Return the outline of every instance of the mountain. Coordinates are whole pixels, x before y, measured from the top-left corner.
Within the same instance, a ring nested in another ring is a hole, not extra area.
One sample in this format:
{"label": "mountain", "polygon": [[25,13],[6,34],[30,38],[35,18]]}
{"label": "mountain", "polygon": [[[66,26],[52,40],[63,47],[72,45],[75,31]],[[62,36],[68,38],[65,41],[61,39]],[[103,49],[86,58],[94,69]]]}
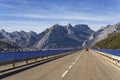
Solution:
{"label": "mountain", "polygon": [[2,29],[0,32],[0,41],[9,42],[13,44],[18,45],[20,47],[26,48],[27,47],[31,47],[35,42],[34,38],[37,36],[37,33],[36,33],[32,31],[28,32],[23,31],[17,32],[19,31],[15,31],[11,33],[9,33]]}
{"label": "mountain", "polygon": [[30,48],[39,49],[66,49],[81,48],[83,45],[85,41],[89,40],[90,36],[94,33],[94,31],[90,29],[88,25],[82,24],[73,26],[70,24],[68,24],[64,26],[57,24],[56,24],[52,26],[41,33],[38,34],[32,31],[28,32],[23,31],[17,32],[19,31],[15,31],[11,33],[9,33],[2,29],[1,31],[0,29],[0,41],[3,41],[9,44],[9,43],[16,46],[16,45],[24,49],[25,48],[27,48],[32,49]]}
{"label": "mountain", "polygon": [[23,31],[17,32],[19,31],[15,31],[11,33],[9,33],[2,29],[1,31],[0,29],[0,41],[3,41],[11,44],[16,46],[16,45],[24,49],[24,48],[31,49],[66,49],[86,47],[90,47],[94,45],[95,43],[104,39],[109,35],[116,34],[114,33],[119,33],[120,31],[120,21],[119,23],[112,25],[108,25],[105,27],[103,27],[97,31],[96,32],[90,29],[88,25],[82,24],[72,26],[71,24],[68,24],[64,26],[62,25],[56,24],[47,29],[42,32],[38,34],[32,31],[28,32]]}
{"label": "mountain", "polygon": [[20,48],[16,45],[11,44],[3,41],[0,41],[0,51],[8,50],[13,49],[17,49]]}
{"label": "mountain", "polygon": [[93,48],[106,49],[120,49],[120,33],[116,33],[111,35],[110,35],[106,38],[96,43],[93,47]]}
{"label": "mountain", "polygon": [[37,35],[37,41],[38,41],[34,46],[39,49],[56,49],[60,48],[58,49],[62,48],[60,49],[67,48],[75,48],[82,47],[82,43],[83,44],[86,39],[87,41],[93,32],[94,34],[94,31],[89,28],[88,25],[83,25],[85,24],[72,26],[73,25],[69,24],[65,26],[60,25],[56,24],[51,27],[47,29],[43,32]]}
{"label": "mountain", "polygon": [[118,33],[120,32],[120,21],[119,23],[112,25],[106,25],[108,26],[101,28],[103,29],[100,29],[91,35],[92,38],[87,41],[86,41],[84,46],[89,46],[89,47],[95,44],[95,43],[104,39],[109,35],[113,34]]}

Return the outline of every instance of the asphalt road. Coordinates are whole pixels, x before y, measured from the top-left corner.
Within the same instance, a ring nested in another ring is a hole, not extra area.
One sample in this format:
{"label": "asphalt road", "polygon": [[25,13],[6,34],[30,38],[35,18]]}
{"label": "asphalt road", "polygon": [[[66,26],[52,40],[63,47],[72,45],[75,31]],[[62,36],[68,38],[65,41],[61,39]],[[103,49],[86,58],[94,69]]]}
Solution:
{"label": "asphalt road", "polygon": [[89,51],[86,51],[82,50],[84,51],[79,51],[70,55],[66,56],[50,62],[43,64],[27,70],[16,74],[5,78],[1,80],[120,80],[120,68],[111,63],[107,60],[99,55],[93,52]]}

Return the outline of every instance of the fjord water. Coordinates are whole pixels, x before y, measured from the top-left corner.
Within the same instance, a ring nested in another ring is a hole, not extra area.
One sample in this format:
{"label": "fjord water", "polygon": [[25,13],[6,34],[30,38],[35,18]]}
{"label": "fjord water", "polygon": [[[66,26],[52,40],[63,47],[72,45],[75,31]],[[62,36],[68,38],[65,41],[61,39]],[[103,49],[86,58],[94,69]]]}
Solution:
{"label": "fjord water", "polygon": [[93,49],[95,50],[109,54],[113,55],[118,56],[120,57],[120,50],[116,50],[104,49]]}
{"label": "fjord water", "polygon": [[0,62],[10,61],[15,60],[19,60],[23,59],[30,58],[38,57],[51,55],[61,53],[71,51],[69,50],[48,50],[44,51],[39,51],[25,52],[4,52],[6,53],[1,52],[0,55]]}

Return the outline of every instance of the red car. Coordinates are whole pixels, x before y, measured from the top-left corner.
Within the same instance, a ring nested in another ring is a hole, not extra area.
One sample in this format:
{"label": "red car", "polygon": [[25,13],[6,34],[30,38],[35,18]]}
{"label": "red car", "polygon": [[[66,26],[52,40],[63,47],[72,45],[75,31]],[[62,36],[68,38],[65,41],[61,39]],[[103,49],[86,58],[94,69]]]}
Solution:
{"label": "red car", "polygon": [[88,47],[87,49],[86,47],[86,51],[89,51]]}

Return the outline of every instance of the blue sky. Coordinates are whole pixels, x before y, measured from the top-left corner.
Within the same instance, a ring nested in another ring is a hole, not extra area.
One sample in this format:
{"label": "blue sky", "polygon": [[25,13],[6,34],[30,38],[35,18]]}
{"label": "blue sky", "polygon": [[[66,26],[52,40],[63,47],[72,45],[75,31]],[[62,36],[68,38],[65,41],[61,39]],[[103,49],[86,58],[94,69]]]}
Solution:
{"label": "blue sky", "polygon": [[41,32],[47,28],[50,27],[56,23],[63,25],[70,23],[73,25],[78,24],[87,24],[94,30],[98,30],[101,26],[105,26],[109,24],[114,24],[120,21],[120,0],[0,0],[0,29],[4,29],[7,31],[11,32],[16,30],[18,31],[22,30],[26,31],[30,31],[32,30],[38,32],[38,33]]}

